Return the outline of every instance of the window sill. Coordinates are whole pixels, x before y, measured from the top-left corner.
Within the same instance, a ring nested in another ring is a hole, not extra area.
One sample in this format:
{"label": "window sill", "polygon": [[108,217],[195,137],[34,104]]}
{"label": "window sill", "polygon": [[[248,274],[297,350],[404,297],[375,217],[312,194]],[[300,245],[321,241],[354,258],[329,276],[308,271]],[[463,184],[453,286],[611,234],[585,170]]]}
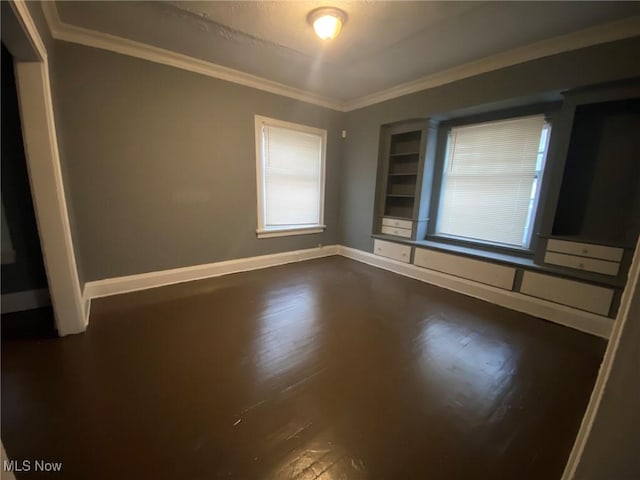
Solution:
{"label": "window sill", "polygon": [[473,255],[476,254],[499,258],[504,256],[504,259],[509,260],[516,258],[533,259],[534,253],[532,249],[521,248],[500,244],[481,241],[473,241],[450,236],[431,234],[422,242],[429,246],[438,246],[444,248],[450,248],[454,251],[463,252],[467,252]]}
{"label": "window sill", "polygon": [[256,230],[257,234],[257,238],[268,238],[290,236],[311,234],[322,233],[326,227],[326,225],[314,225],[316,226],[304,227],[288,227],[276,229],[260,229]]}
{"label": "window sill", "polygon": [[430,240],[416,241],[416,246],[422,246],[446,252],[453,253],[476,258],[490,260],[511,265],[517,265],[525,267],[530,267],[534,266],[532,254],[526,255],[527,252],[511,253],[487,250],[487,249],[470,246],[457,245],[439,241],[435,239]]}

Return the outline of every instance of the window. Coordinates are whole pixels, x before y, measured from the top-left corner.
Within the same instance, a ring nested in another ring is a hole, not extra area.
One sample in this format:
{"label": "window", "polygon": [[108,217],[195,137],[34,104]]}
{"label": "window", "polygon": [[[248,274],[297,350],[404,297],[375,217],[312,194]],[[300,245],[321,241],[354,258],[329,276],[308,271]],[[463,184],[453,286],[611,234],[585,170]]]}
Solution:
{"label": "window", "polygon": [[544,166],[550,128],[543,114],[497,121],[452,127],[449,132],[445,156],[439,206],[435,232],[438,235],[483,243],[528,249],[530,245],[541,176]]}
{"label": "window", "polygon": [[325,165],[326,149],[326,130],[255,116],[258,205],[258,226],[257,233],[259,238],[315,233],[323,231]]}

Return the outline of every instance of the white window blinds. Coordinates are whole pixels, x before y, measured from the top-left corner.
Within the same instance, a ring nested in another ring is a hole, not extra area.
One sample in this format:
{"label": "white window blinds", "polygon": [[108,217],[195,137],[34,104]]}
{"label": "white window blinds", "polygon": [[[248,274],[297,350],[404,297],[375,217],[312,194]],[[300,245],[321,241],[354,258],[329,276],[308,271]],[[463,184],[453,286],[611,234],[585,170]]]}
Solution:
{"label": "white window blinds", "polygon": [[441,234],[520,247],[528,247],[533,213],[535,209],[538,183],[536,179],[542,168],[546,147],[547,131],[543,115],[534,116],[451,128],[450,132],[443,177],[439,212],[436,230]]}
{"label": "white window blinds", "polygon": [[298,130],[263,124],[262,129],[262,169],[264,230],[272,229],[320,225],[322,221],[323,145],[323,135],[304,132]]}

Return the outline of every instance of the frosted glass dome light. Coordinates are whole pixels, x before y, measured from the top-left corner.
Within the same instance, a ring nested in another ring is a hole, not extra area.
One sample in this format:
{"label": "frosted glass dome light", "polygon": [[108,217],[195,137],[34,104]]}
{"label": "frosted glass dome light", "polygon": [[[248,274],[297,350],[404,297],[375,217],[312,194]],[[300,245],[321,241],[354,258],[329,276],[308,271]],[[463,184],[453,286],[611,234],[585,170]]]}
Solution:
{"label": "frosted glass dome light", "polygon": [[313,26],[314,30],[320,39],[326,40],[333,39],[340,33],[342,26],[346,20],[346,14],[342,10],[331,7],[323,7],[314,10],[309,14],[308,19],[309,23]]}

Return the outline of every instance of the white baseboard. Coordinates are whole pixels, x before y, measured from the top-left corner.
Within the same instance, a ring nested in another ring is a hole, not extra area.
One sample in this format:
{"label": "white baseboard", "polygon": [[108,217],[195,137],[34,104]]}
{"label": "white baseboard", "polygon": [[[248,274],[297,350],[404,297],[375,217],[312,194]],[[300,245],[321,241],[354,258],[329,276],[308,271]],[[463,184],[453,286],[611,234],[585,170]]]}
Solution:
{"label": "white baseboard", "polygon": [[610,318],[575,309],[562,305],[472,281],[383,257],[349,247],[339,246],[338,253],[345,257],[440,287],[493,303],[501,306],[547,320],[607,339],[610,336],[614,321]]}
{"label": "white baseboard", "polygon": [[91,299],[163,286],[235,273],[265,268],[284,264],[329,256],[337,254],[338,248],[337,244],[315,248],[244,258],[193,266],[126,276],[87,282],[84,288],[83,296],[89,312]]}
{"label": "white baseboard", "polygon": [[0,308],[2,314],[11,313],[49,306],[51,303],[48,289],[40,289],[38,290],[30,290],[6,294],[2,294],[0,300]]}
{"label": "white baseboard", "polygon": [[338,245],[322,247],[239,259],[194,266],[87,282],[83,294],[87,312],[89,312],[91,299],[97,298],[230,274],[334,255],[339,255],[418,280],[547,320],[604,338],[609,338],[613,324],[612,319],[551,302],[483,284],[372,254],[364,251]]}

